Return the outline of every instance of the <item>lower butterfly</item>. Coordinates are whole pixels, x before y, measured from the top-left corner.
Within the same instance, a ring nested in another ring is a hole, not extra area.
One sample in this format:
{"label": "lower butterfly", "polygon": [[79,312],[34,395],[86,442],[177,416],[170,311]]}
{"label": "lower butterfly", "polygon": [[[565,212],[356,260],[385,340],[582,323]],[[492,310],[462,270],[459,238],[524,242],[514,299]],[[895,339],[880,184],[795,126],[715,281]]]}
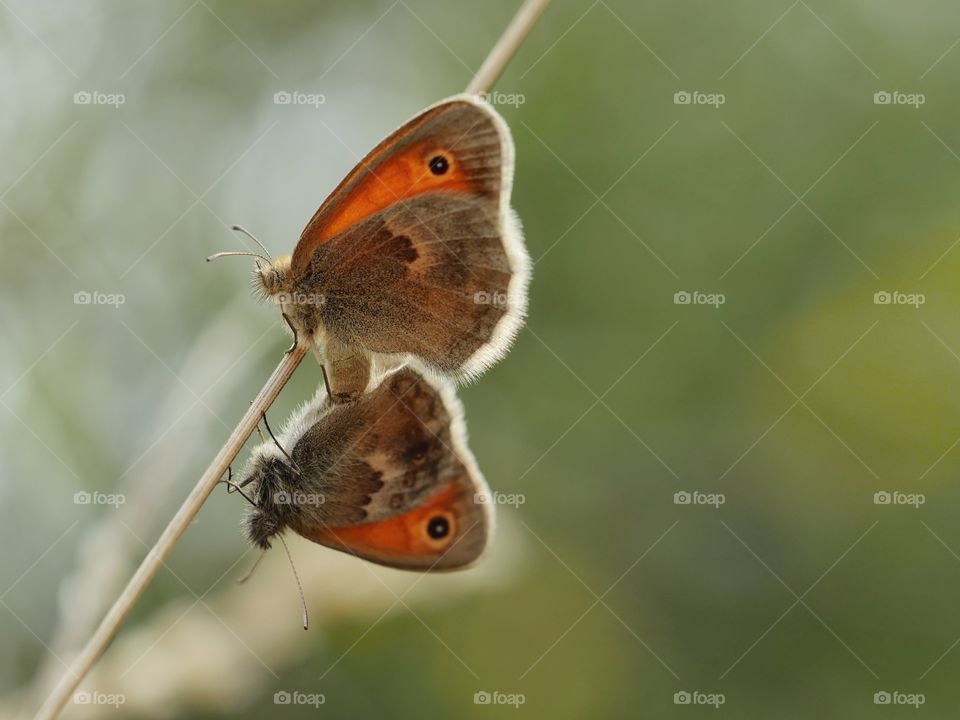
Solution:
{"label": "lower butterfly", "polygon": [[278,438],[256,447],[243,480],[238,484],[253,505],[243,524],[250,543],[268,549],[272,540],[287,528],[312,541],[391,567],[423,571],[458,569],[474,562],[486,548],[492,530],[493,514],[487,486],[467,446],[461,405],[448,381],[429,379],[410,366],[388,374],[377,387],[350,404],[333,403],[324,389],[294,414]]}

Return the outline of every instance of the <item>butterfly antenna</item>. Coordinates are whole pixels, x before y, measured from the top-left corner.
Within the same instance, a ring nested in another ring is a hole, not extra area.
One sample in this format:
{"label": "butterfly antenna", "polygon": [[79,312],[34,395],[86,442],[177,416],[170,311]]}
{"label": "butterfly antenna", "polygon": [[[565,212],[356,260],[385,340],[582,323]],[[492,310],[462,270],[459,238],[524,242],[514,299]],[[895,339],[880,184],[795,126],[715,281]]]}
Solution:
{"label": "butterfly antenna", "polygon": [[227,256],[250,256],[264,260],[269,263],[273,262],[266,257],[258,253],[243,251],[226,251],[224,252],[219,252],[207,257],[205,261],[209,262],[216,259]]}
{"label": "butterfly antenna", "polygon": [[246,573],[240,578],[235,581],[236,584],[239,585],[246,583],[250,578],[258,567],[266,553],[266,549],[263,549],[260,554],[248,572]]}
{"label": "butterfly antenna", "polygon": [[282,535],[277,535],[285,550],[297,584],[302,608],[302,617],[304,630],[308,630],[308,612],[302,585],[294,564],[288,547]]}
{"label": "butterfly antenna", "polygon": [[270,254],[266,247],[250,232],[241,226],[237,225],[234,225],[230,227],[232,230],[243,234],[255,242],[264,252],[268,258],[268,262],[272,263],[272,259],[270,259]]}

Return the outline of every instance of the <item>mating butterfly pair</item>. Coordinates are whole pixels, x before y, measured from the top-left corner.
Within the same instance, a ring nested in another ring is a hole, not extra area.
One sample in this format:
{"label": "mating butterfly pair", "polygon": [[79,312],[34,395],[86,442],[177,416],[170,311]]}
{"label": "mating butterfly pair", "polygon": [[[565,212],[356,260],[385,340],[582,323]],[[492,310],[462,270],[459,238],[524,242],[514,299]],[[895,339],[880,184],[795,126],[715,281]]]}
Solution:
{"label": "mating butterfly pair", "polygon": [[244,522],[248,539],[264,549],[286,527],[313,541],[392,567],[425,570],[460,568],[476,560],[487,545],[494,521],[487,486],[466,444],[465,426],[452,381],[475,378],[504,355],[524,318],[529,264],[518,222],[509,205],[514,163],[513,145],[507,125],[489,105],[471,96],[457,96],[432,106],[385,139],[341,183],[308,223],[291,257],[281,257],[254,272],[257,289],[277,303],[297,337],[322,350],[326,387],[294,414],[277,441],[257,446],[240,487],[250,485],[253,507]]}

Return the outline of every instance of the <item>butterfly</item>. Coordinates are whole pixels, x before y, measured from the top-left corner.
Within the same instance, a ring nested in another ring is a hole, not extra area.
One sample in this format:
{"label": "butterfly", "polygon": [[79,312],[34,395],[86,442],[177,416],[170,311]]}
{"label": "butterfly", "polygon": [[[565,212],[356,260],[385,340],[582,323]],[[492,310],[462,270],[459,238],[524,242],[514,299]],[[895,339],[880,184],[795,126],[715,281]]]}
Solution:
{"label": "butterfly", "polygon": [[252,506],[243,523],[246,536],[254,546],[269,549],[272,539],[288,528],[310,540],[387,566],[421,571],[458,569],[474,562],[485,549],[492,531],[493,515],[489,490],[467,446],[462,408],[450,380],[431,378],[409,366],[388,373],[378,387],[350,403],[334,403],[322,386],[315,397],[293,414],[279,438],[256,447],[238,489],[250,486],[247,497]]}
{"label": "butterfly", "polygon": [[431,106],[385,139],[352,170],[317,211],[303,231],[292,255],[269,259],[254,272],[254,286],[265,297],[275,301],[296,336],[310,338],[312,348],[322,347],[321,363],[334,401],[350,402],[377,383],[380,375],[414,357],[432,373],[458,380],[474,379],[503,356],[523,322],[530,265],[518,219],[510,207],[515,152],[508,125],[490,105],[474,96],[460,94]]}

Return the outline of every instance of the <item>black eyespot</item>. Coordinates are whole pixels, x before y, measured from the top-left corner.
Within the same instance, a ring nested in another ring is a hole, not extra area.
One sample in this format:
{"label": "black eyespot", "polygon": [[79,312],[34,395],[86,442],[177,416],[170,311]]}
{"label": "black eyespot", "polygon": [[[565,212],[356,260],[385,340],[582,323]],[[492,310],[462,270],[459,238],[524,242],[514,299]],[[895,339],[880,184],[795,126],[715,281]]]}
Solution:
{"label": "black eyespot", "polygon": [[448,520],[441,516],[436,516],[431,519],[428,524],[427,529],[428,534],[432,539],[437,540],[444,538],[449,534],[450,528]]}
{"label": "black eyespot", "polygon": [[449,168],[449,164],[446,158],[440,155],[436,155],[429,162],[429,168],[434,175],[442,175],[446,173]]}
{"label": "black eyespot", "polygon": [[431,447],[431,444],[429,440],[424,440],[409,448],[407,455],[410,459],[416,462],[422,461],[427,455]]}

